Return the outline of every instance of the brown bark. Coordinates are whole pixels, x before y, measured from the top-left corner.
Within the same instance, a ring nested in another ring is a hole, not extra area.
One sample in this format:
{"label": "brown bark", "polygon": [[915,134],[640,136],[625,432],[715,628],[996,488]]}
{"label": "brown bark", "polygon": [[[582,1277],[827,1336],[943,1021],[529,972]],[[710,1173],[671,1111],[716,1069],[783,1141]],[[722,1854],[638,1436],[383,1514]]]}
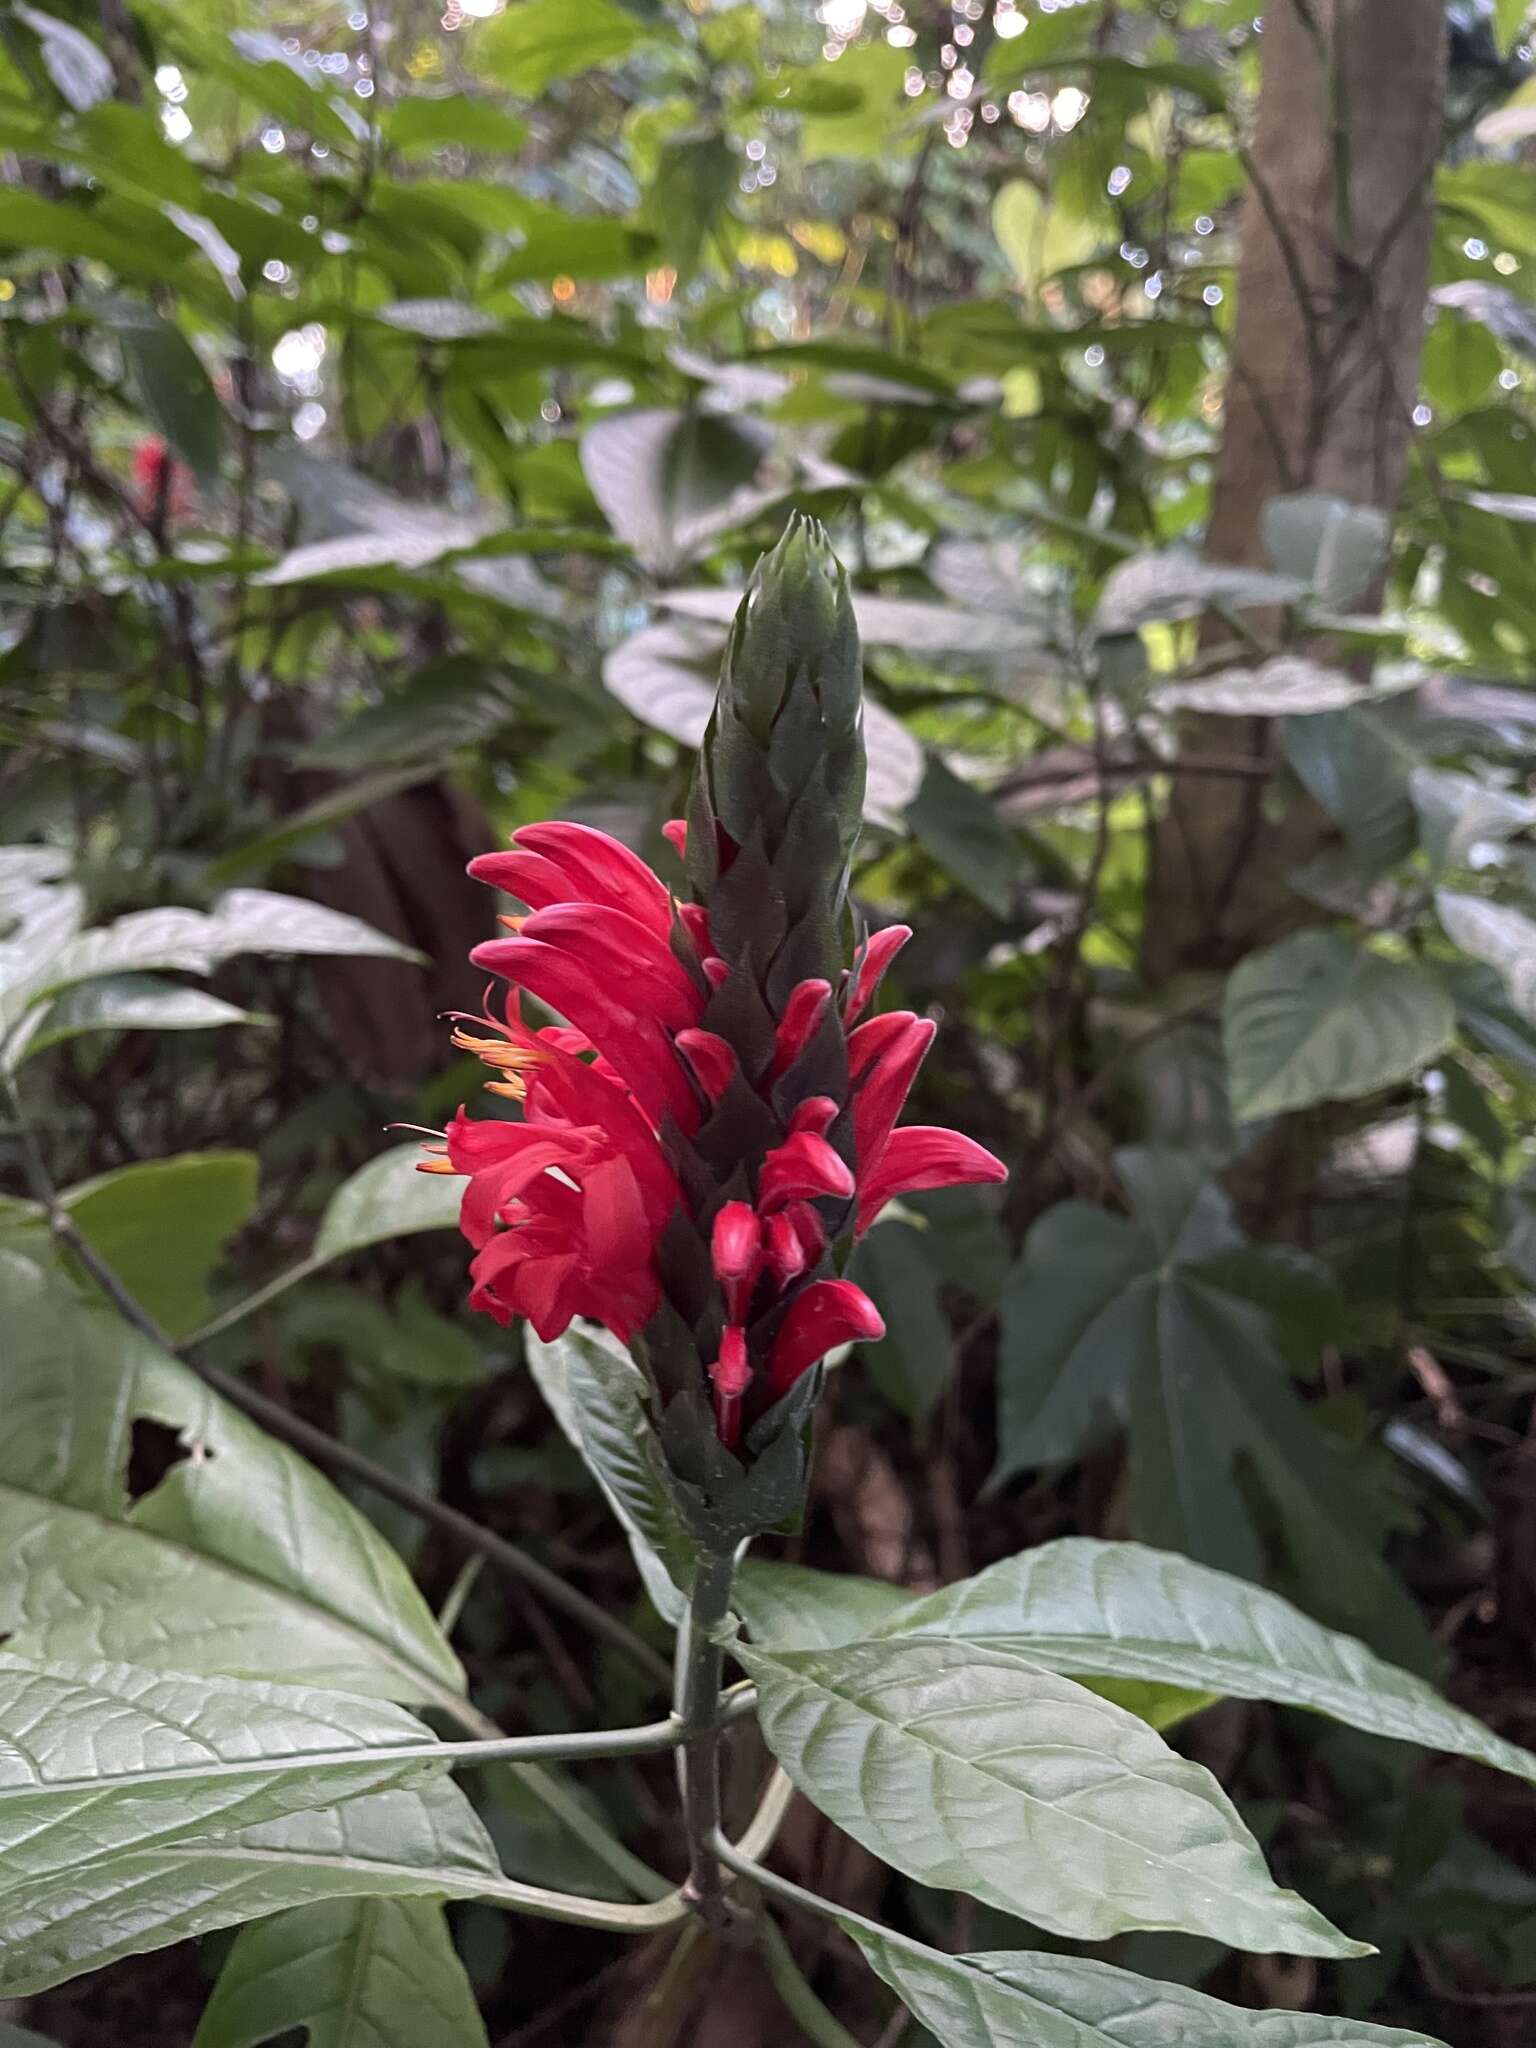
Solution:
{"label": "brown bark", "polygon": [[[1207,552],[1218,561],[1267,567],[1261,529],[1265,502],[1278,494],[1310,488],[1390,511],[1398,498],[1406,468],[1423,333],[1434,170],[1440,146],[1446,36],[1444,0],[1277,0],[1264,14],[1261,93],[1243,218],[1235,330]],[[1144,965],[1154,982],[1189,968],[1224,968],[1307,916],[1283,877],[1322,845],[1327,828],[1313,806],[1297,797],[1277,819],[1262,778],[1177,777],[1154,835]],[[1185,751],[1278,759],[1278,735],[1269,721],[1192,720],[1181,741]]]}

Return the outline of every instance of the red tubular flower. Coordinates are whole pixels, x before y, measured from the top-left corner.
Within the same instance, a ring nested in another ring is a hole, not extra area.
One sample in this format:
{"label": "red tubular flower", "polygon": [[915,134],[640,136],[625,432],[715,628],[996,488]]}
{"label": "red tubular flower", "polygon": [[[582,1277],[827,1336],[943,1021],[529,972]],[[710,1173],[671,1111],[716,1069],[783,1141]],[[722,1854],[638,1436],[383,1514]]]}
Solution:
{"label": "red tubular flower", "polygon": [[[935,1027],[910,1011],[867,1017],[882,976],[910,932],[896,925],[871,935],[849,967],[840,941],[864,768],[857,649],[845,588],[821,541],[798,525],[761,570],[731,638],[716,721],[705,741],[686,826],[675,820],[665,834],[686,865],[692,900],[682,903],[636,854],[592,827],[556,822],[519,828],[509,849],[477,857],[469,871],[526,907],[472,957],[512,989],[504,1015],[460,1021],[454,1040],[493,1069],[489,1088],[520,1106],[521,1121],[454,1119],[429,1169],[467,1175],[461,1225],[473,1248],[471,1303],[504,1321],[521,1314],[547,1342],[578,1316],[601,1323],[633,1349],[660,1397],[688,1400],[663,1435],[694,1474],[720,1466],[684,1452],[700,1422],[749,1468],[787,1424],[771,1411],[831,1347],[884,1334],[879,1309],[836,1265],[889,1200],[901,1193],[1003,1178],[1002,1164],[968,1138],[935,1127],[896,1128]],[[527,995],[563,1021],[532,1028],[518,1007]]]}

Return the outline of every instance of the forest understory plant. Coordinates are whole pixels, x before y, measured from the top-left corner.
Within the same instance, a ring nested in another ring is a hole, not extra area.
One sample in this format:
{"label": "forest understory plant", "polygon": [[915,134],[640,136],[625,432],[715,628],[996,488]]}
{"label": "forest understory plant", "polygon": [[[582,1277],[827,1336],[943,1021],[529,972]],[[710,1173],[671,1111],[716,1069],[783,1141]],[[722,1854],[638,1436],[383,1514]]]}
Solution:
{"label": "forest understory plant", "polygon": [[[453,1118],[417,1186],[461,1198],[477,1307],[529,1322],[532,1373],[625,1528],[650,1598],[677,1641],[668,1712],[635,1728],[505,1737],[465,1701],[456,1661],[389,1550],[326,1484],[193,1379],[34,1166],[38,1206],[0,1250],[26,1303],[11,1382],[22,1426],[0,1454],[0,1481],[25,1503],[27,1439],[52,1424],[84,1373],[116,1374],[124,1417],[157,1424],[189,1451],[156,1486],[119,1506],[122,1555],[90,1548],[78,1518],[105,1499],[86,1462],[20,1545],[23,1596],[0,1656],[0,1992],[27,1994],[119,1955],[248,1920],[197,2036],[204,2048],[242,2040],[242,2001],[264,1998],[309,1910],[339,1902],[473,1899],[595,1930],[649,1933],[699,1920],[712,1938],[754,1942],[788,2013],[812,2042],[854,2041],[802,1974],[775,1911],[830,1921],[945,2048],[1242,2048],[1425,2048],[1431,2037],[1311,2014],[1252,2011],[1064,1951],[950,1953],[791,1882],[769,1859],[794,1790],[893,1870],[1073,1943],[1173,1928],[1251,1951],[1345,1961],[1370,1951],[1269,1875],[1261,1849],[1214,1777],[1164,1738],[1189,1713],[1221,1695],[1306,1707],[1363,1731],[1439,1747],[1529,1779],[1536,1762],[1411,1676],[1254,1586],[1140,1544],[1058,1539],[923,1598],[746,1554],[801,1514],[816,1399],[837,1348],[881,1330],[880,1308],[839,1266],[884,1206],[914,1192],[1004,1178],[1002,1162],[961,1133],[896,1123],[934,1028],[912,1012],[871,1010],[904,926],[853,936],[846,892],[864,773],[859,649],[843,578],[818,528],[797,520],[755,573],[736,618],[679,848],[686,896],[606,835],[565,823],[523,829],[475,873],[525,906],[475,957],[512,992],[455,1028],[511,1114]],[[586,1843],[628,1900],[507,1878],[452,1773],[503,1765]],[[669,1884],[582,1810],[550,1767],[675,1752],[686,1875]],[[216,1596],[166,1609],[157,1660],[134,1634],[133,1600],[163,1600],[177,1545],[194,1540],[230,1572]],[[720,1752],[751,1718],[777,1765],[738,1840],[723,1825]],[[279,1543],[264,1557],[229,1522],[229,1486],[279,1499],[310,1553],[307,1605]],[[283,1669],[252,1670],[240,1630],[286,1615]],[[57,1249],[110,1294],[113,1314],[89,1303],[49,1256]],[[442,1741],[402,1703],[456,1720],[467,1739]],[[534,1022],[525,997],[563,1020]]]}

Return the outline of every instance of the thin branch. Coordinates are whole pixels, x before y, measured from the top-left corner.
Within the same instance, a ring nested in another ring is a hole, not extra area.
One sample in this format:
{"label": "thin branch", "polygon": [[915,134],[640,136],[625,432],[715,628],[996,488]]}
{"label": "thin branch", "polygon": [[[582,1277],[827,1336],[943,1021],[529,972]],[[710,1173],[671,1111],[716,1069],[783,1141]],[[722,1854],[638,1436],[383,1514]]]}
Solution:
{"label": "thin branch", "polygon": [[786,2011],[795,2019],[808,2040],[818,2048],[862,2048],[862,2044],[829,2011],[807,1981],[778,1925],[765,1914],[758,1919],[756,1930],[758,1946],[765,1970]]}

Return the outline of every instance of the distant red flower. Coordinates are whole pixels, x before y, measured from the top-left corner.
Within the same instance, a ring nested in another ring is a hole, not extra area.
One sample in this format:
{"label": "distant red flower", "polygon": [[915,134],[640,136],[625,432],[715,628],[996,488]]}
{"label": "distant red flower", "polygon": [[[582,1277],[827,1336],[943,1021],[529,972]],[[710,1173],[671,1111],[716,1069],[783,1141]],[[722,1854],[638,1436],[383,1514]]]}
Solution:
{"label": "distant red flower", "polygon": [[141,517],[147,520],[162,519],[169,525],[181,524],[195,515],[198,508],[198,492],[193,470],[172,454],[167,444],[159,435],[150,435],[139,441],[134,450],[132,465],[134,504]]}
{"label": "distant red flower", "polygon": [[[864,1291],[831,1271],[828,1248],[849,1230],[862,1236],[890,1200],[902,1193],[1005,1178],[1003,1164],[971,1140],[944,1128],[894,1128],[935,1028],[907,1011],[859,1021],[909,930],[892,926],[868,939],[838,991],[823,979],[796,983],[780,1006],[764,1071],[750,1076],[727,1038],[701,1025],[712,995],[736,972],[714,951],[707,905],[677,904],[659,876],[614,838],[575,823],[522,827],[510,851],[477,857],[469,872],[529,905],[528,915],[504,919],[512,934],[476,947],[473,960],[512,986],[506,1014],[462,1021],[454,1039],[497,1071],[492,1088],[522,1104],[522,1122],[455,1119],[429,1169],[468,1175],[461,1225],[474,1248],[472,1305],[505,1320],[522,1314],[547,1341],[579,1316],[600,1322],[627,1344],[641,1335],[667,1295],[662,1240],[679,1226],[699,1245],[714,1304],[687,1301],[692,1327],[717,1333],[705,1352],[718,1432],[729,1448],[739,1446],[745,1426],[834,1345],[883,1335],[883,1319]],[[848,1037],[844,1100],[794,1083],[801,1060],[835,1002]],[[713,1161],[706,1141],[718,1108],[760,1134],[748,1156]],[[567,1025],[530,1030],[520,1018],[519,991],[564,1016]]]}

